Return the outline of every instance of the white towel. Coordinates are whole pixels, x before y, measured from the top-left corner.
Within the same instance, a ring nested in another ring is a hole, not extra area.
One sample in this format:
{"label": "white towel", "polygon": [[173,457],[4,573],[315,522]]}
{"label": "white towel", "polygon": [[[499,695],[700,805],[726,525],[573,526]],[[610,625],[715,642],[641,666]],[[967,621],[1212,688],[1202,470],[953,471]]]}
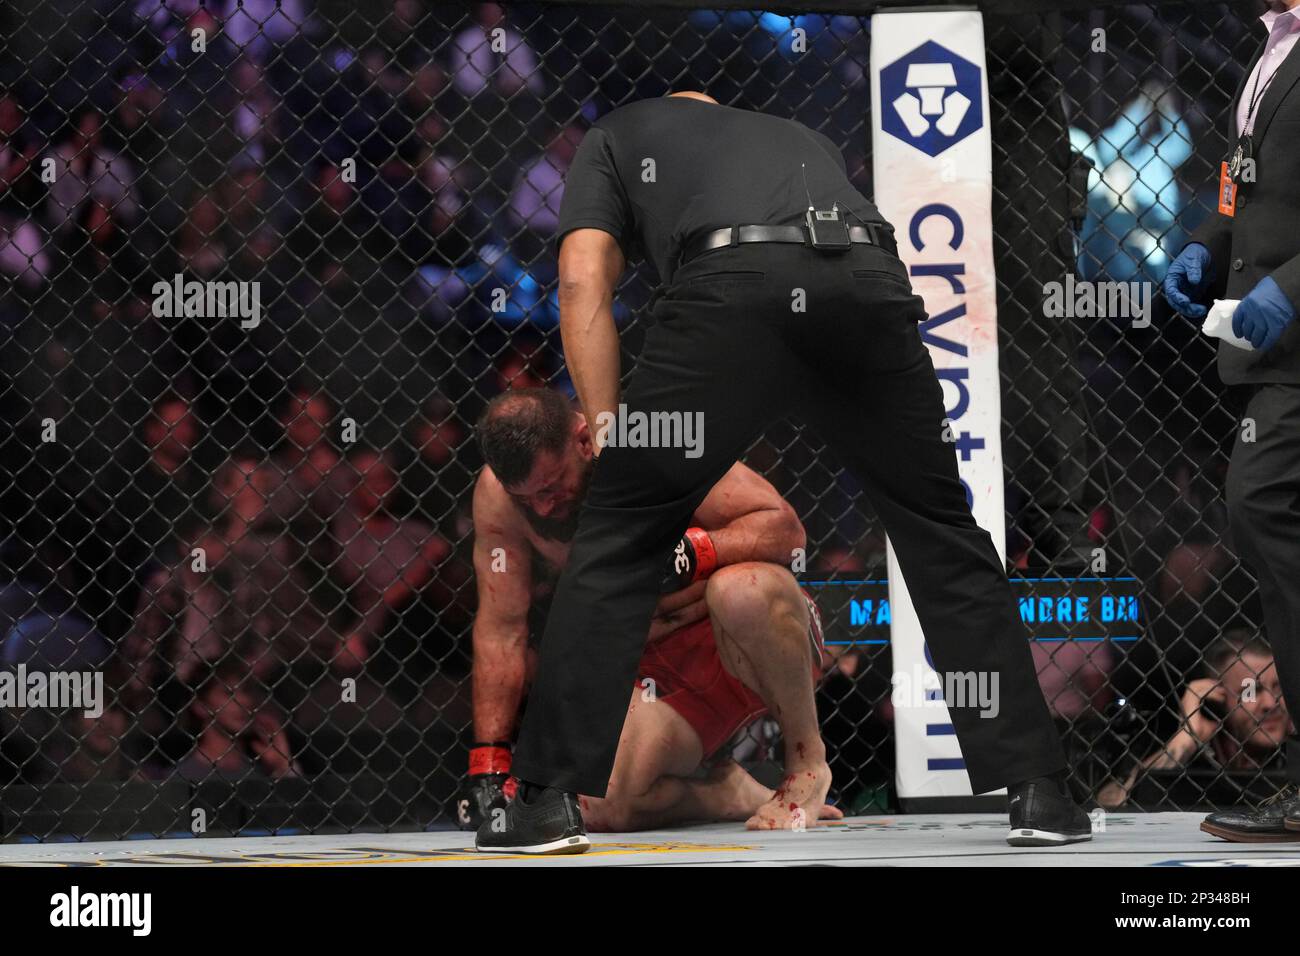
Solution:
{"label": "white towel", "polygon": [[1232,317],[1240,300],[1215,300],[1202,326],[1203,334],[1220,339],[1235,347],[1247,350],[1253,350],[1252,344],[1246,339],[1236,336],[1232,330]]}

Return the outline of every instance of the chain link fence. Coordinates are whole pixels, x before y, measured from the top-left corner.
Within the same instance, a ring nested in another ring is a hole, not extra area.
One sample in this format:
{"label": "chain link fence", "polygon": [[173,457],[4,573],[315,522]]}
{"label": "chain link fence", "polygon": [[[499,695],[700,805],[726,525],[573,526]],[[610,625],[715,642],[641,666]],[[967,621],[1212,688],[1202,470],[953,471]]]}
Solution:
{"label": "chain link fence", "polygon": [[[868,3],[807,15],[583,3],[579,6],[318,0],[14,0],[0,12],[0,666],[0,823],[3,839],[448,826],[471,740],[472,492],[480,465],[472,427],[487,400],[513,386],[569,387],[559,346],[553,239],[565,171],[589,123],[616,105],[675,89],[704,88],[722,103],[794,117],[838,143],[857,187],[871,196]],[[1153,295],[1147,329],[1116,318],[1048,317],[1044,285],[1066,279],[1155,283],[1212,200],[1232,94],[1255,45],[1252,3],[1062,5],[1030,14],[997,2],[987,17],[1010,566],[1024,580],[1095,573],[1098,554],[1141,584],[1143,628],[1132,642],[1034,642],[1042,684],[1070,752],[1075,789],[1105,806],[1197,809],[1269,794],[1287,724],[1253,590],[1228,538],[1221,490],[1237,414],[1199,330]],[[781,421],[746,456],[796,508],[808,531],[808,579],[839,657],[817,692],[839,803],[852,812],[894,808],[889,646],[834,584],[884,578],[884,538],[867,501],[815,438]],[[617,306],[627,369],[639,350],[654,279],[641,267],[622,283]],[[759,720],[731,750],[752,767],[780,758],[779,734]]]}

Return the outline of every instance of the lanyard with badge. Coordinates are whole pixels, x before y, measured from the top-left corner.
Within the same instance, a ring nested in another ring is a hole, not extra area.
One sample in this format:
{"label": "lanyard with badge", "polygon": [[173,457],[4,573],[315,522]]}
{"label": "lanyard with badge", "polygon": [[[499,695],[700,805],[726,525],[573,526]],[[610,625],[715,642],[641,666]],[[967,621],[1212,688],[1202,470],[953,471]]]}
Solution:
{"label": "lanyard with badge", "polygon": [[1229,159],[1221,163],[1221,174],[1219,192],[1218,210],[1222,215],[1235,216],[1238,184],[1248,163],[1253,163],[1252,120],[1260,101],[1277,75],[1276,69],[1261,90],[1259,82],[1264,68],[1264,60],[1261,58],[1245,121],[1242,130],[1250,129],[1251,133],[1244,132],[1240,135],[1235,149]]}

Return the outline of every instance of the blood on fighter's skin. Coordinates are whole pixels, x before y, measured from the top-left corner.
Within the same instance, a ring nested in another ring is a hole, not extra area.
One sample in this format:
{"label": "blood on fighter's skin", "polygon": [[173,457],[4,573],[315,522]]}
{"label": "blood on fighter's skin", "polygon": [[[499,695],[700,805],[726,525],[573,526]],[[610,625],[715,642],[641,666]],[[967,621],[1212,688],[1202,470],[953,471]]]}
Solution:
{"label": "blood on fighter's skin", "polygon": [[[651,825],[650,815],[670,814],[675,801],[665,796],[654,810],[627,811],[627,779],[641,780],[630,792],[649,793],[663,777],[686,777],[699,766],[706,740],[711,751],[726,741],[732,727],[718,740],[719,728],[691,724],[705,714],[739,710],[730,719],[743,721],[767,706],[749,687],[790,683],[786,676],[746,685],[724,671],[766,667],[767,652],[750,646],[747,660],[724,665],[725,658],[745,651],[735,639],[723,640],[708,620],[710,610],[725,616],[733,605],[754,614],[752,594],[771,591],[780,601],[762,603],[763,621],[739,621],[735,633],[769,633],[777,641],[772,608],[780,602],[804,623],[793,636],[794,652],[808,660],[807,611],[792,574],[770,562],[804,545],[803,527],[770,483],[740,464],[721,480],[696,513],[698,521],[714,529],[689,531],[664,578],[674,590],[663,597],[649,634],[659,659],[671,658],[678,676],[700,666],[703,649],[710,672],[699,688],[721,681],[731,689],[711,704],[678,714],[684,700],[654,711],[654,726],[644,725],[653,712],[638,707],[638,694],[632,694],[609,795],[603,800],[584,795],[577,807],[596,829],[631,829]],[[474,524],[479,531],[477,566],[483,571],[488,553],[495,549],[529,574],[505,580],[487,571],[480,574],[480,617],[475,626],[475,722],[478,739],[509,739],[522,690],[501,697],[481,668],[497,658],[492,643],[494,615],[511,606],[510,618],[523,620],[532,604],[552,587],[565,563],[592,471],[592,439],[586,420],[558,396],[538,390],[516,390],[494,401],[479,428],[487,465],[476,487]],[[763,828],[791,825],[791,811],[748,775],[728,768],[709,776],[715,819],[751,820]],[[793,747],[805,729],[817,739],[791,750],[791,769],[809,768],[813,792],[795,799],[821,807],[829,779],[816,723],[811,681],[783,691],[799,699],[773,701],[794,715],[807,711],[807,728],[794,723],[788,736]],[[550,406],[571,423],[567,444],[553,451],[542,447],[523,465],[512,460],[522,423],[495,430],[495,417],[530,419],[544,414],[536,406]],[[708,584],[704,579],[717,560],[711,535],[726,543],[733,519],[747,522],[740,546],[729,545],[729,556],[751,559],[720,569]],[[651,736],[676,735],[694,740],[695,756],[641,750],[642,730]],[[742,576],[745,587],[726,587],[731,576]],[[502,483],[494,467],[494,458],[510,481]],[[657,665],[652,659],[642,661],[643,675]],[[646,766],[644,760],[668,760],[664,767]],[[488,700],[497,697],[497,712],[489,713]],[[674,784],[666,783],[655,792],[662,797]],[[737,605],[730,599],[746,595],[752,599]],[[708,634],[688,632],[702,623]],[[687,692],[701,694],[705,691],[688,685]],[[808,789],[800,780],[794,791]]]}

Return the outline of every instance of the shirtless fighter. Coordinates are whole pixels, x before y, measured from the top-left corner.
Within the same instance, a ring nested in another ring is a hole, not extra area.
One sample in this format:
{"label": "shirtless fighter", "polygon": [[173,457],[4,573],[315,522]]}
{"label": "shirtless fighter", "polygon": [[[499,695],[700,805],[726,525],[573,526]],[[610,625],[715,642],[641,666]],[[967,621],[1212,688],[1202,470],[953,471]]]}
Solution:
{"label": "shirtless fighter", "polygon": [[[750,829],[800,828],[843,815],[824,803],[831,780],[818,725],[813,692],[825,655],[817,612],[784,564],[806,540],[798,517],[767,481],[739,463],[705,497],[669,566],[629,704],[606,797],[578,801],[588,830],[623,831],[667,827],[688,822],[744,820]],[[485,461],[473,496],[474,558],[479,603],[473,630],[473,713],[476,744],[471,749],[468,786],[456,805],[459,825],[473,829],[511,796],[510,746],[536,654],[529,646],[530,612],[547,599],[566,562],[593,464],[594,441],[585,418],[560,394],[546,389],[517,389],[492,401],[477,427]],[[711,764],[704,775],[696,773],[740,728],[767,712],[779,722],[785,743],[786,773],[775,794],[728,758]]]}

